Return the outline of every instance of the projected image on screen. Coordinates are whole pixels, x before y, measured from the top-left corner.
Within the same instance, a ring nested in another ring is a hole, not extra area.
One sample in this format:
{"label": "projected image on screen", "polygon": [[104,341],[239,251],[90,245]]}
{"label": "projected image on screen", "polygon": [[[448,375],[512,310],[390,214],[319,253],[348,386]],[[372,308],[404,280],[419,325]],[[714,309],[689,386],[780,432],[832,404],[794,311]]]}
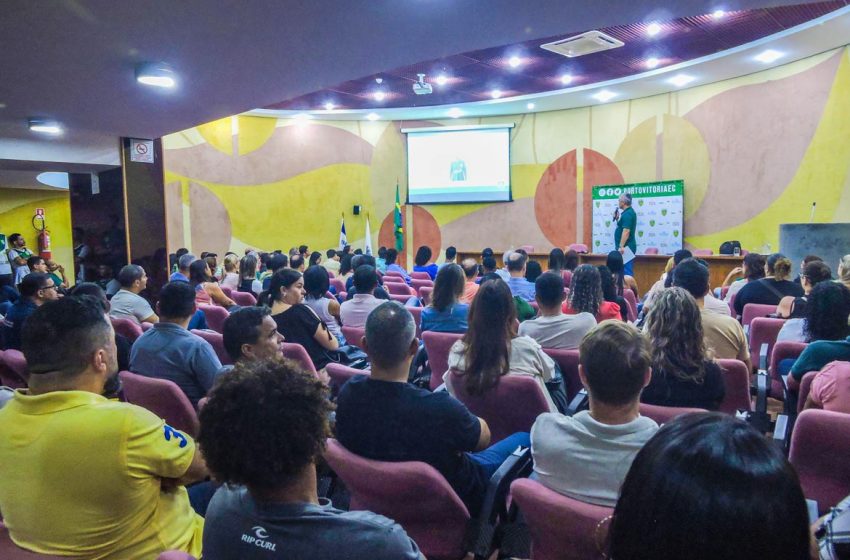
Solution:
{"label": "projected image on screen", "polygon": [[408,198],[410,203],[498,202],[511,200],[509,151],[510,128],[494,128],[435,131],[407,132],[408,162]]}

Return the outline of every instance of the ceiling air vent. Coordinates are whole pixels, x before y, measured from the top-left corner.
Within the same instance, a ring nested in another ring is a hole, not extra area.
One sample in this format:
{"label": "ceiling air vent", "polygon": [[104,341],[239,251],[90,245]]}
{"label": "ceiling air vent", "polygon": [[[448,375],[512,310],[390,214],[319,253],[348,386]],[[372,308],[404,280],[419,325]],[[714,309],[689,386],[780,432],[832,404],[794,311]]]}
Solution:
{"label": "ceiling air vent", "polygon": [[621,47],[625,45],[623,42],[612,37],[598,30],[593,30],[580,35],[548,43],[541,45],[541,48],[564,56],[572,58]]}

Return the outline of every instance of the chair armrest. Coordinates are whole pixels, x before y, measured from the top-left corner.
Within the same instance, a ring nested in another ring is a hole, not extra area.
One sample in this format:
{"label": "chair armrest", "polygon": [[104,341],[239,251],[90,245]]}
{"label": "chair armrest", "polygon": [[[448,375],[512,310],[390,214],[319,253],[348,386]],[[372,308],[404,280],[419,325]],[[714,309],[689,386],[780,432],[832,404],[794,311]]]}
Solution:
{"label": "chair armrest", "polygon": [[766,368],[767,362],[767,352],[768,344],[764,343],[760,348],[759,359],[759,368],[754,379],[754,388],[756,399],[754,411],[749,415],[749,423],[762,433],[767,433],[771,431],[771,421],[770,416],[767,411],[767,403],[770,386],[770,379]]}
{"label": "chair armrest", "polygon": [[783,455],[787,456],[791,429],[791,419],[787,416],[781,413],[777,418],[774,428],[772,439],[773,443],[782,451]]}
{"label": "chair armrest", "polygon": [[766,372],[768,368],[768,357],[769,343],[764,343],[760,346],[759,353],[759,370],[763,370]]}
{"label": "chair armrest", "polygon": [[566,416],[572,416],[581,410],[586,409],[589,403],[589,398],[586,389],[582,388],[570,402],[565,413]]}

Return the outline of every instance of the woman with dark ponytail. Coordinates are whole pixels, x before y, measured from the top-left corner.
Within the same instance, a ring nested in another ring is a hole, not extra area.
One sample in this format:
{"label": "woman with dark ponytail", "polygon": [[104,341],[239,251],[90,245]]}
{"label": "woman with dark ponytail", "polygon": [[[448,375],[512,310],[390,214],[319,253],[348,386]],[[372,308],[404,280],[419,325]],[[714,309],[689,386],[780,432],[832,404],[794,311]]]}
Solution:
{"label": "woman with dark ponytail", "polygon": [[784,297],[789,296],[801,299],[805,294],[801,285],[789,280],[792,273],[792,265],[791,260],[779,253],[774,253],[768,257],[765,266],[765,277],[755,281],[750,281],[737,293],[734,303],[736,314],[741,316],[745,305],[749,303],[771,305],[778,305]]}

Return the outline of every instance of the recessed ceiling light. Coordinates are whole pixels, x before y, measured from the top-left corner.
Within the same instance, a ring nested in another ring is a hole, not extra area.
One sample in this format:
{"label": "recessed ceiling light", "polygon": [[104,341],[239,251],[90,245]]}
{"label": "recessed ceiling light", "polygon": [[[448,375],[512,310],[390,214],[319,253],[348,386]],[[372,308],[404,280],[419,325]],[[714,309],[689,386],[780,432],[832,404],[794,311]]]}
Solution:
{"label": "recessed ceiling light", "polygon": [[448,115],[452,118],[459,118],[464,113],[458,108],[453,108],[448,111]]}
{"label": "recessed ceiling light", "polygon": [[439,74],[435,80],[436,83],[441,86],[445,85],[448,81],[447,75],[443,74]]}
{"label": "recessed ceiling light", "polygon": [[324,105],[325,110],[330,111],[332,111],[335,107],[334,103],[330,102],[326,102]]}
{"label": "recessed ceiling light", "polygon": [[669,83],[678,87],[683,87],[688,84],[696,80],[696,78],[692,76],[685,74],[679,74],[672,77],[667,80]]}
{"label": "recessed ceiling light", "polygon": [[758,55],[753,58],[760,62],[768,64],[776,61],[784,56],[784,54],[778,51],[771,49],[767,49]]}
{"label": "recessed ceiling light", "polygon": [[533,110],[535,107],[535,103],[531,102],[527,103],[527,109],[529,110]]}
{"label": "recessed ceiling light", "polygon": [[722,19],[726,14],[725,10],[719,9],[717,10],[716,10],[712,13],[712,17],[715,19]]}
{"label": "recessed ceiling light", "polygon": [[379,90],[375,92],[374,92],[373,96],[376,101],[382,101],[385,99],[386,95],[383,91]]}
{"label": "recessed ceiling light", "polygon": [[167,88],[173,88],[176,84],[175,74],[172,69],[168,64],[161,62],[144,62],[136,66],[136,81],[142,84],[156,87]]}
{"label": "recessed ceiling light", "polygon": [[381,118],[380,117],[378,114],[377,114],[373,112],[367,115],[366,118],[371,121],[375,121]]}
{"label": "recessed ceiling light", "polygon": [[28,126],[31,131],[56,135],[64,132],[61,126],[57,121],[39,118],[28,118]]}
{"label": "recessed ceiling light", "polygon": [[662,30],[661,25],[655,22],[648,24],[646,29],[646,33],[651,37],[658,35]]}
{"label": "recessed ceiling light", "polygon": [[502,94],[501,90],[497,89],[493,89],[490,94],[493,99],[497,99],[501,97],[503,95]]}
{"label": "recessed ceiling light", "polygon": [[512,68],[516,68],[520,66],[522,62],[522,60],[517,56],[511,56],[508,61],[508,63]]}
{"label": "recessed ceiling light", "polygon": [[603,103],[608,101],[612,99],[618,95],[613,92],[606,90],[602,90],[592,96],[595,99]]}
{"label": "recessed ceiling light", "polygon": [[570,74],[563,74],[560,79],[560,80],[563,85],[567,85],[571,83],[573,78]]}
{"label": "recessed ceiling light", "polygon": [[648,68],[653,69],[657,67],[660,63],[659,59],[655,58],[656,57],[652,57],[648,59],[647,59],[645,63]]}

